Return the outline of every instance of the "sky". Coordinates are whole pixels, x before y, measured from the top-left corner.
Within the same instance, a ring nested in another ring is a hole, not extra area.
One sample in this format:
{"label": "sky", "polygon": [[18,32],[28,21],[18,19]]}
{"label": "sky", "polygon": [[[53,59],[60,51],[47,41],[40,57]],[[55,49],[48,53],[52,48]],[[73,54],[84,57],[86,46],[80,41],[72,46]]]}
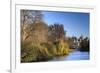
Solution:
{"label": "sky", "polygon": [[82,35],[85,37],[89,37],[89,13],[85,13],[79,12],[81,13],[77,12],[61,12],[47,11],[42,11],[43,17],[43,19],[45,22],[46,23],[49,25],[56,23],[63,24],[64,25],[64,29],[66,32],[66,36],[72,37],[73,36],[80,37]]}

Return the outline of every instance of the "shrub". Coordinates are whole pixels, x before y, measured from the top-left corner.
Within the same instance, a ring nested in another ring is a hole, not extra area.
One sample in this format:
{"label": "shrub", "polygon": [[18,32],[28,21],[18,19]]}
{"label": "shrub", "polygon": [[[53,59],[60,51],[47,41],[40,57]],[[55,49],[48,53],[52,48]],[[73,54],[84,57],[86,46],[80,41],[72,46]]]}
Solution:
{"label": "shrub", "polygon": [[31,43],[27,42],[23,41],[25,42],[22,42],[21,47],[21,62],[29,62],[42,61],[48,60],[52,58],[52,56],[49,52],[49,51],[46,47],[39,45],[34,45]]}
{"label": "shrub", "polygon": [[56,56],[60,56],[69,54],[69,48],[67,44],[68,43],[66,43],[62,40],[60,40],[60,41],[52,43],[48,43],[34,44],[30,42],[27,41],[21,42],[21,62],[35,62],[42,61],[46,61],[50,59],[51,59]]}
{"label": "shrub", "polygon": [[70,54],[69,53],[69,49],[68,44],[63,41],[63,39],[59,40],[58,42],[54,43],[56,46],[56,54],[54,55],[59,56]]}
{"label": "shrub", "polygon": [[42,45],[47,48],[48,51],[50,55],[54,57],[55,56],[57,52],[56,45],[52,43],[43,43]]}

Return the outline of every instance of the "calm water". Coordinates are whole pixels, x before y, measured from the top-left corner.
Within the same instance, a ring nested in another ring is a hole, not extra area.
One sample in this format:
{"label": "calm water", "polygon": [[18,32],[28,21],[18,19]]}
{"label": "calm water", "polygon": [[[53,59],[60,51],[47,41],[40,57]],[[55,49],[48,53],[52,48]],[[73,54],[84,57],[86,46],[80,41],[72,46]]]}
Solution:
{"label": "calm water", "polygon": [[53,58],[52,62],[53,61],[59,61],[72,60],[89,60],[89,52],[82,52],[78,51],[74,51],[69,54],[69,55],[61,57],[57,57]]}

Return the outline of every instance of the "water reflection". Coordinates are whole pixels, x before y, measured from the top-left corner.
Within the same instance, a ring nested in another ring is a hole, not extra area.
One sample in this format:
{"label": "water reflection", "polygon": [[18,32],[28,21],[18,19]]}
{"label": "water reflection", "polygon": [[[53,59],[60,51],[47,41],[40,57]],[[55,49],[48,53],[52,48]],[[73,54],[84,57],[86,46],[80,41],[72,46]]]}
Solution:
{"label": "water reflection", "polygon": [[78,51],[74,51],[72,52],[68,55],[67,56],[57,57],[53,58],[52,62],[53,61],[59,61],[72,60],[89,60],[89,52],[82,52]]}

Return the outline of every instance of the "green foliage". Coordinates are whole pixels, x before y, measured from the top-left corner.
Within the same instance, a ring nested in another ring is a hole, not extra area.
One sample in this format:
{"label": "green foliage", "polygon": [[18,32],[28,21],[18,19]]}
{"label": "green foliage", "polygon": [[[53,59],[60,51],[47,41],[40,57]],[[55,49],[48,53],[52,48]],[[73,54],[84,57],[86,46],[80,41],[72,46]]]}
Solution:
{"label": "green foliage", "polygon": [[61,56],[65,55],[69,53],[69,49],[67,44],[66,44],[62,41],[61,43],[61,41],[53,43],[54,44],[46,43],[41,43],[40,45],[36,45],[35,43],[35,45],[27,41],[23,41],[25,42],[22,42],[21,47],[21,62],[33,62],[42,61],[46,61],[53,58],[53,57],[57,56]]}
{"label": "green foliage", "polygon": [[56,55],[58,56],[65,55],[69,54],[69,45],[68,47],[67,43],[64,42],[62,38],[61,40],[56,43]]}
{"label": "green foliage", "polygon": [[53,56],[55,54],[56,50],[56,46],[53,44],[47,43],[43,43],[41,44],[45,49],[46,47],[48,51],[51,56]]}
{"label": "green foliage", "polygon": [[[35,60],[37,56],[37,53],[36,55],[34,51],[38,52],[37,51],[37,50],[32,48],[34,47],[31,45],[31,43],[25,41],[21,43],[21,62],[28,62],[33,60],[34,59]],[[33,54],[34,54],[34,55],[33,56]]]}
{"label": "green foliage", "polygon": [[21,48],[21,62],[29,62],[33,61],[31,62],[40,61],[44,61],[52,58],[52,57],[48,51],[47,48],[45,48],[39,45],[34,45],[28,42],[26,42],[24,41],[21,46],[22,50]]}

